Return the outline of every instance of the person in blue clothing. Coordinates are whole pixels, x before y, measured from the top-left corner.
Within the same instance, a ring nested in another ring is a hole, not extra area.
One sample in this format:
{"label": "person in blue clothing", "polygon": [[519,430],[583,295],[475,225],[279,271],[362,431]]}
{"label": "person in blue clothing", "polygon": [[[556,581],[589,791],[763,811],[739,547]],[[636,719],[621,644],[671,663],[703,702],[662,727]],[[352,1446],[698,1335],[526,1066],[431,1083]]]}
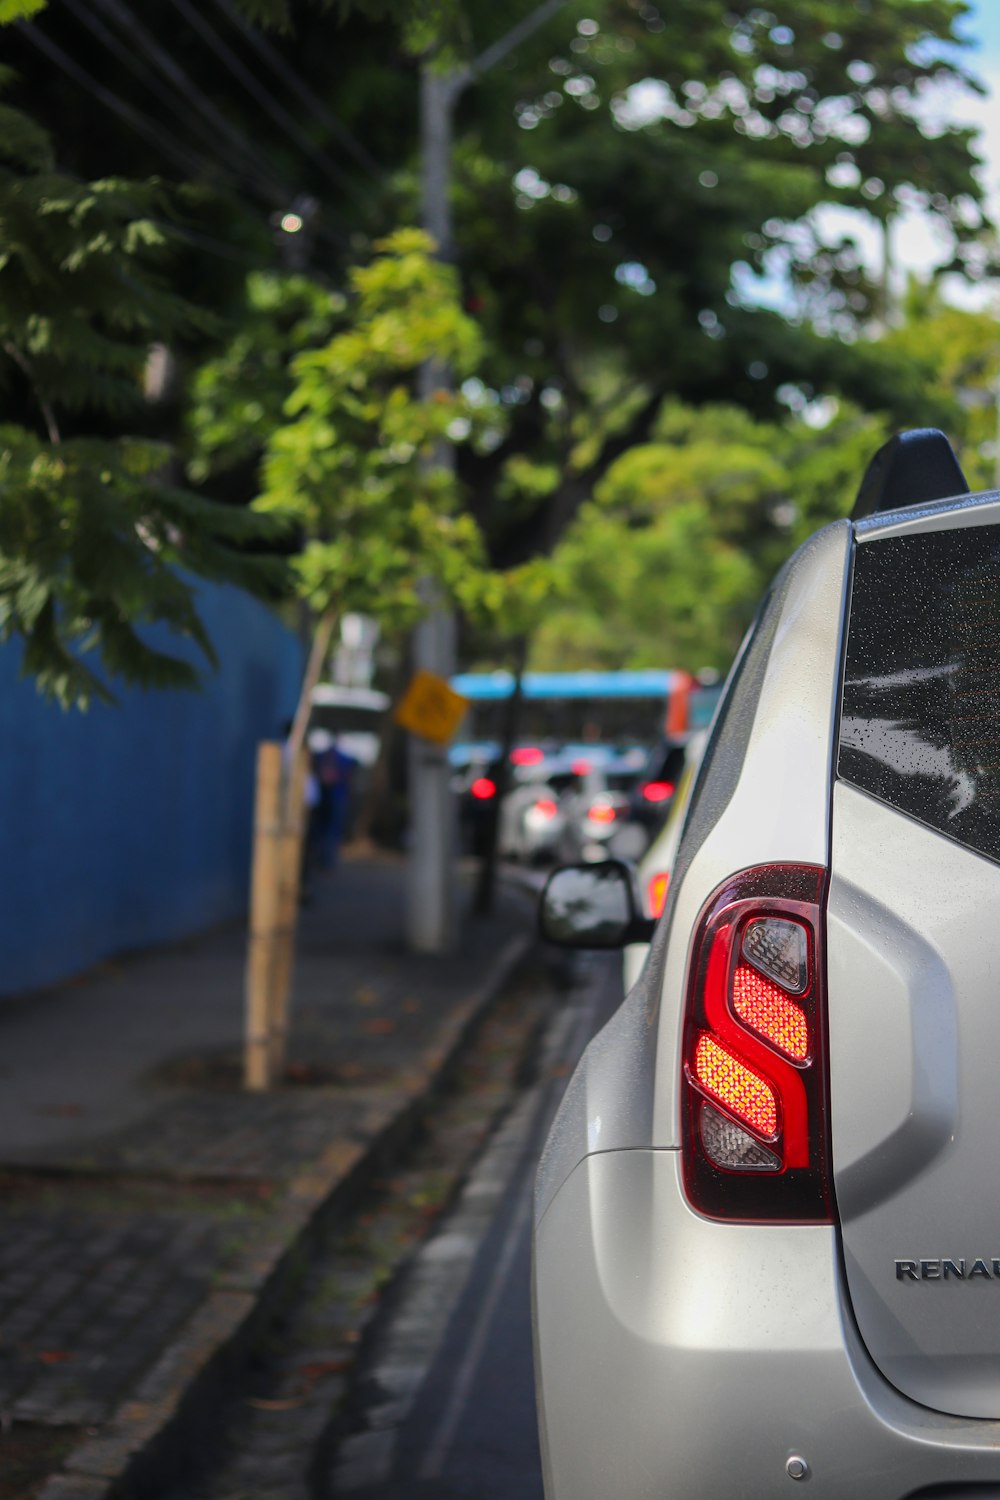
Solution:
{"label": "person in blue clothing", "polygon": [[338,746],[336,737],[325,731],[317,730],[310,737],[312,768],[317,789],[317,800],[310,817],[309,838],[316,866],[324,871],[335,866],[347,827],[350,808],[351,782],[357,761]]}

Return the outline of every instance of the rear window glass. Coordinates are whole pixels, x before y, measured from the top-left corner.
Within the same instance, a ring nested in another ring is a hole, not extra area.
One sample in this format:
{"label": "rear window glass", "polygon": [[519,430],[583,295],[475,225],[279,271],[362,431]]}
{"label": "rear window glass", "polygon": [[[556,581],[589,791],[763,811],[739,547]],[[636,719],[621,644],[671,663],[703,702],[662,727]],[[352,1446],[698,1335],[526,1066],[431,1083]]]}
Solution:
{"label": "rear window glass", "polygon": [[990,526],[885,538],[857,546],[845,668],[838,775],[904,813],[1000,862],[1000,527]]}

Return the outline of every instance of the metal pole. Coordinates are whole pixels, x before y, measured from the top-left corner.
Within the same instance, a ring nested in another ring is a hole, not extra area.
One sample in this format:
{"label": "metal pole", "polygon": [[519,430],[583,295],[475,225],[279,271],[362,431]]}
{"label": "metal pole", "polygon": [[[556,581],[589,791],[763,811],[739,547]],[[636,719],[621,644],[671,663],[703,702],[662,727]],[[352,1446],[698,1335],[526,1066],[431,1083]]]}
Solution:
{"label": "metal pole", "polygon": [[[416,952],[445,953],[455,944],[454,858],[456,842],[456,816],[446,749],[411,739],[409,758],[411,816],[407,906],[407,936],[410,947]],[[453,260],[450,179],[454,105],[462,91],[559,10],[566,0],[543,0],[540,5],[468,66],[444,72],[425,60],[421,72],[420,107],[422,223],[435,240],[440,259]],[[454,673],[456,662],[456,623],[452,613],[434,605],[433,586],[427,581],[429,613],[414,635],[414,664],[447,679]],[[451,372],[443,362],[431,360],[421,369],[419,387],[423,397],[452,388]],[[455,455],[451,444],[441,444],[430,462],[436,470],[454,473]]]}
{"label": "metal pole", "polygon": [[[413,738],[409,750],[410,804],[411,812],[407,902],[407,935],[410,948],[421,953],[447,953],[455,944],[455,814],[446,749]],[[425,62],[421,76],[422,223],[436,241],[438,256],[448,261],[453,253],[449,192],[452,110],[465,78],[439,72]],[[436,605],[433,585],[428,579],[423,586],[429,612],[415,631],[413,645],[414,666],[447,679],[454,675],[456,659],[456,623],[452,613]],[[428,361],[420,371],[419,389],[423,398],[452,388],[451,370],[441,361]],[[452,445],[445,443],[438,446],[430,462],[435,470],[454,473],[455,455]]]}

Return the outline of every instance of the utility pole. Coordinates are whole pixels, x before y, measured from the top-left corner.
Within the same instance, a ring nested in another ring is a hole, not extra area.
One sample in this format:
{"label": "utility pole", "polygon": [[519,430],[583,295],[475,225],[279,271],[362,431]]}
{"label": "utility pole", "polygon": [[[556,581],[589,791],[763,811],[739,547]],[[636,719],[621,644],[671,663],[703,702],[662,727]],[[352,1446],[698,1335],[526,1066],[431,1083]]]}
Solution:
{"label": "utility pole", "polygon": [[[408,945],[416,952],[447,953],[455,943],[455,893],[454,889],[455,811],[451,790],[447,748],[411,736],[409,752],[409,775],[411,812],[407,915]],[[422,65],[420,102],[422,201],[422,225],[434,237],[439,258],[451,262],[453,252],[449,190],[453,108],[464,83],[462,75],[438,72],[427,61]],[[428,613],[414,631],[413,666],[449,680],[456,668],[456,622],[453,614],[439,605],[431,580],[424,580],[423,591]],[[442,361],[430,360],[421,368],[419,382],[420,396],[429,400],[435,392],[452,390],[452,372]],[[435,470],[452,475],[455,468],[455,449],[447,442],[438,444],[430,462]]]}
{"label": "utility pole", "polygon": [[[410,947],[418,953],[446,953],[455,943],[455,895],[454,882],[455,810],[446,748],[411,738],[409,757],[411,819],[407,899],[407,934]],[[452,136],[455,104],[465,88],[540,26],[564,4],[566,0],[546,0],[469,65],[449,72],[436,69],[430,59],[421,68],[420,115],[422,225],[434,238],[440,259],[451,261],[454,256],[450,200]],[[428,579],[424,599],[429,612],[414,633],[413,665],[447,679],[455,673],[456,622],[452,613],[440,606]],[[421,368],[419,385],[422,397],[430,398],[436,390],[452,390],[452,372],[440,361],[430,360]],[[436,470],[454,473],[455,453],[451,443],[441,443],[429,461]]]}

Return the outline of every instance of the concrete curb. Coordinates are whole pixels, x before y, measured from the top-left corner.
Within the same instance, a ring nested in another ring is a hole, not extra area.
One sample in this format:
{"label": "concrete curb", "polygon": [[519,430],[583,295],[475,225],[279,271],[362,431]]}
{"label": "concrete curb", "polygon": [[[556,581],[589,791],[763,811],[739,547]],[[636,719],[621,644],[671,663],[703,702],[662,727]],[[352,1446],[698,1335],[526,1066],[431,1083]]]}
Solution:
{"label": "concrete curb", "polygon": [[185,1456],[198,1450],[207,1439],[228,1382],[278,1310],[313,1236],[320,1234],[328,1218],[348,1207],[387,1158],[397,1152],[416,1127],[436,1090],[442,1086],[470,1038],[534,944],[530,936],[514,936],[501,951],[490,979],[449,1015],[432,1047],[426,1049],[370,1122],[367,1142],[335,1139],[318,1161],[293,1180],[262,1234],[239,1265],[221,1279],[104,1427],[75,1448],[38,1494],[40,1500],[149,1500],[183,1475]]}

